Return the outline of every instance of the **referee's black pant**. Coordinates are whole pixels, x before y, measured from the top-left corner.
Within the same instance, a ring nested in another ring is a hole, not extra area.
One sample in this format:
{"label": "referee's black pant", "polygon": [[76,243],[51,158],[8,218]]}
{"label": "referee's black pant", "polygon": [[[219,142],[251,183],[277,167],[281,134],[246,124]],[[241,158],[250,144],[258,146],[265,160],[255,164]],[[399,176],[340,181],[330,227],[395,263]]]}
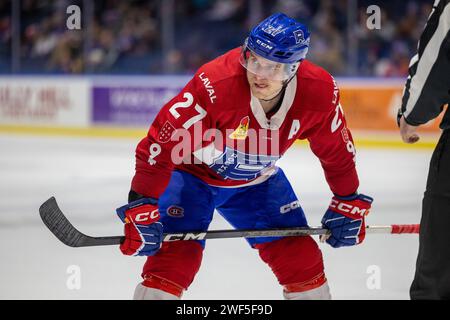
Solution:
{"label": "referee's black pant", "polygon": [[450,299],[450,128],[443,132],[433,153],[430,165],[426,189],[423,200],[422,214],[420,227],[419,244],[419,251],[416,264],[416,270],[414,279],[410,289],[410,295],[411,299]]}

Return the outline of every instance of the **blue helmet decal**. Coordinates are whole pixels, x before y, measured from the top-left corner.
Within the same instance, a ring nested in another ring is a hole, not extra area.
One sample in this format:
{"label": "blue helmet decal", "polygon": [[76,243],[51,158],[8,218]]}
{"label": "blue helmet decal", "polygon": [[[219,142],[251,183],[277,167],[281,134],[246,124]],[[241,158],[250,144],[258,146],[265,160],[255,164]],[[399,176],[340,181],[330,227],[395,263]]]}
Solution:
{"label": "blue helmet decal", "polygon": [[302,24],[282,13],[276,13],[267,18],[252,29],[246,43],[247,47],[254,52],[266,59],[281,63],[295,63],[305,59],[309,46],[310,38],[310,33],[305,25]]}
{"label": "blue helmet decal", "polygon": [[305,42],[304,34],[303,30],[297,30],[293,32],[296,42],[296,44],[303,43]]}

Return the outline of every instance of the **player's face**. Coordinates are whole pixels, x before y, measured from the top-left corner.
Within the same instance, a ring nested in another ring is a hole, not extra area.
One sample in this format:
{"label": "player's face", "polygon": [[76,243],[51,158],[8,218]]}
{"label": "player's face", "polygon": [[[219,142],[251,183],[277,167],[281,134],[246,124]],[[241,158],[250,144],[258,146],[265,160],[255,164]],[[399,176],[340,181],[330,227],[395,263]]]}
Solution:
{"label": "player's face", "polygon": [[273,62],[251,53],[247,61],[247,66],[251,66],[251,68],[247,68],[247,78],[253,95],[259,99],[270,99],[278,94],[282,88],[284,82],[280,80],[272,80],[275,79],[284,72],[282,64]]}

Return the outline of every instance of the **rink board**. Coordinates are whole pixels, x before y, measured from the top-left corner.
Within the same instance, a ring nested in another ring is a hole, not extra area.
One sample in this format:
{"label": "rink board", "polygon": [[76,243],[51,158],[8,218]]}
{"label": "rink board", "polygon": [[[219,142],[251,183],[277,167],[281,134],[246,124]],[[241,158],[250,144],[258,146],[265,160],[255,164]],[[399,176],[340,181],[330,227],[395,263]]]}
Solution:
{"label": "rink board", "polygon": [[[46,77],[38,76],[16,76],[12,77],[0,77],[0,132],[10,134],[55,135],[60,136],[130,138],[137,139],[142,137],[162,106],[178,93],[189,80],[190,76],[92,76],[88,77],[78,76],[63,77],[53,76]],[[419,128],[423,140],[412,146],[403,144],[398,133],[396,122],[396,114],[401,102],[403,79],[337,78],[341,93],[341,104],[345,112],[346,119],[358,145],[364,147],[425,148],[433,148],[440,133],[439,127],[440,117]]]}

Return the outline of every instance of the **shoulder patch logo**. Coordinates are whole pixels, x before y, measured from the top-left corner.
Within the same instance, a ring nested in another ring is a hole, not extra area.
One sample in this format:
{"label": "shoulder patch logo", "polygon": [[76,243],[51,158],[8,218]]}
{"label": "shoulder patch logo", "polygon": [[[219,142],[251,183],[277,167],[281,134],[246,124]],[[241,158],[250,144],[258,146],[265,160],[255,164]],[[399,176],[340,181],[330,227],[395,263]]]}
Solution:
{"label": "shoulder patch logo", "polygon": [[242,140],[246,139],[248,131],[249,125],[249,116],[245,116],[247,117],[242,118],[239,125],[237,129],[229,135],[229,138],[237,140]]}
{"label": "shoulder patch logo", "polygon": [[172,135],[175,130],[175,127],[168,121],[166,121],[162,128],[160,129],[157,140],[161,143],[166,143],[169,141],[170,141]]}

